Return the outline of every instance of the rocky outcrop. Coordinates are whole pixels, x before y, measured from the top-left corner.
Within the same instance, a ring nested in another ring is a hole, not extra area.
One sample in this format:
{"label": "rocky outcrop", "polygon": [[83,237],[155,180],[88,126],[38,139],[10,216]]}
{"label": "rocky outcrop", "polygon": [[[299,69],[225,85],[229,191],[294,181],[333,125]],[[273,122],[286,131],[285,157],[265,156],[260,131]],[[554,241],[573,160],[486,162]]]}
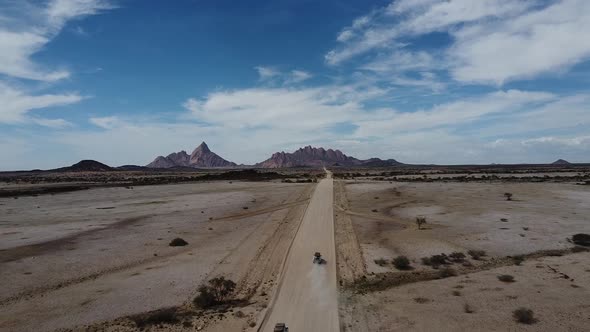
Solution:
{"label": "rocky outcrop", "polygon": [[292,153],[280,152],[275,153],[268,159],[256,165],[256,167],[265,168],[307,167],[340,166],[389,166],[402,164],[392,159],[388,160],[382,160],[378,158],[372,158],[368,160],[361,160],[348,156],[337,150],[318,148],[307,146]]}
{"label": "rocky outcrop", "polygon": [[182,151],[170,154],[166,157],[158,156],[154,161],[146,166],[150,168],[161,168],[182,167],[205,168],[232,167],[237,165],[235,163],[227,161],[210,150],[206,143],[202,142],[189,156],[186,151]]}

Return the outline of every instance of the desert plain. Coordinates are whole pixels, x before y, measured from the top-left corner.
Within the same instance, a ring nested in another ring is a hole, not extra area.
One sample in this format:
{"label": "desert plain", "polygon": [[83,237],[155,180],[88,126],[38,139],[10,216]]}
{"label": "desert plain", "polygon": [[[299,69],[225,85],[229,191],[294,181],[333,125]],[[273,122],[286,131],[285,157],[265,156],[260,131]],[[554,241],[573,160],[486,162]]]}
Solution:
{"label": "desert plain", "polygon": [[[463,172],[442,172],[435,179],[423,170],[391,178],[373,170],[352,176],[348,170],[278,170],[275,177],[255,180],[247,178],[131,184],[108,180],[90,184],[74,179],[81,190],[57,192],[35,189],[63,185],[45,181],[41,183],[8,182],[0,186],[0,331],[268,331],[277,318],[292,326],[305,326],[306,317],[293,317],[288,312],[307,312],[307,324],[326,324],[327,331],[587,331],[590,328],[590,252],[570,240],[575,233],[590,233],[590,189],[588,168],[558,173],[534,169],[529,177],[510,173],[466,178]],[[219,275],[236,283],[231,300],[222,305],[199,309],[193,302],[199,287]],[[308,254],[321,249],[327,259],[325,266],[315,266]],[[521,308],[532,311],[533,317],[526,324],[515,319],[514,311]],[[311,319],[320,302],[310,298],[325,296],[326,312]],[[393,261],[403,255],[408,263],[399,268]],[[181,238],[186,245],[170,246],[173,239]],[[438,256],[440,265],[427,262],[429,257]],[[415,220],[419,217],[425,221],[419,228]]]}

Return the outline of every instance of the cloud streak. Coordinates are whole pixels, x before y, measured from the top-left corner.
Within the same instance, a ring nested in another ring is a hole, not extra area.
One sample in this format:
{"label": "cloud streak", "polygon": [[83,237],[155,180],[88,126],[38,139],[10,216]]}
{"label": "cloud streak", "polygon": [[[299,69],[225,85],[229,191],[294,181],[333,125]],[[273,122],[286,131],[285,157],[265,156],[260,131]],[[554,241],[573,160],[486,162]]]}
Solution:
{"label": "cloud streak", "polygon": [[[360,68],[378,71],[410,70],[426,65],[447,71],[454,80],[464,83],[487,84],[500,86],[510,81],[529,79],[545,74],[566,70],[590,57],[590,40],[580,36],[578,32],[590,30],[590,2],[582,0],[563,0],[548,4],[544,1],[536,0],[521,1],[515,0],[483,0],[479,1],[463,0],[438,1],[432,0],[408,1],[393,1],[387,6],[355,20],[352,25],[342,30],[336,38],[341,44],[325,55],[326,62],[331,65],[339,65],[362,54],[383,50],[386,55],[378,55],[376,59]],[[412,38],[429,35],[434,32],[445,33],[450,37],[450,43],[435,50],[409,52],[404,48],[412,48]],[[432,58],[440,58],[445,61],[432,62]],[[417,62],[410,61],[409,56]]]}

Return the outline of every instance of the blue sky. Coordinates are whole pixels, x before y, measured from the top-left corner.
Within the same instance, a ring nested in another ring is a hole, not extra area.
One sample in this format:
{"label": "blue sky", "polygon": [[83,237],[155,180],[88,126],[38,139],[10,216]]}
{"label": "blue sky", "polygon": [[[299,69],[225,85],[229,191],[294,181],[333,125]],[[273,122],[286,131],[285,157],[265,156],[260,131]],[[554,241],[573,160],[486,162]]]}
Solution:
{"label": "blue sky", "polygon": [[255,163],[280,150],[291,151],[306,144],[335,148],[359,158],[394,158],[407,163],[493,163],[550,162],[560,157],[575,162],[590,162],[590,39],[580,32],[590,31],[590,2],[583,0],[487,0],[307,1],[297,0],[244,2],[203,0],[153,1],[125,0],[56,0],[42,1],[0,0],[0,170],[60,167],[84,159],[95,159],[111,165],[146,164],[156,156],[194,148],[203,140],[218,154],[237,163]]}

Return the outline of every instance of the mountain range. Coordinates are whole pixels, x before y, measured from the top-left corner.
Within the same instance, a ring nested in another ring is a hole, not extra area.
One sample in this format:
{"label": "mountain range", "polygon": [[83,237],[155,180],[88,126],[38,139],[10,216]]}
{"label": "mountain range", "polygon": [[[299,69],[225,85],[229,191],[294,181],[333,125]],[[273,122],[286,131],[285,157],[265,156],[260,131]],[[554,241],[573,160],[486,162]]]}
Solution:
{"label": "mountain range", "polygon": [[[403,164],[393,159],[383,160],[377,158],[373,158],[366,160],[361,160],[348,156],[337,150],[312,147],[311,145],[297,150],[293,153],[281,152],[274,153],[271,157],[252,166],[259,168],[313,167],[332,166],[393,166]],[[159,156],[146,167],[152,168],[166,168],[181,167],[204,168],[234,167],[239,165],[226,160],[211,151],[204,141],[192,152],[190,156],[184,151],[172,153],[165,157]]]}

